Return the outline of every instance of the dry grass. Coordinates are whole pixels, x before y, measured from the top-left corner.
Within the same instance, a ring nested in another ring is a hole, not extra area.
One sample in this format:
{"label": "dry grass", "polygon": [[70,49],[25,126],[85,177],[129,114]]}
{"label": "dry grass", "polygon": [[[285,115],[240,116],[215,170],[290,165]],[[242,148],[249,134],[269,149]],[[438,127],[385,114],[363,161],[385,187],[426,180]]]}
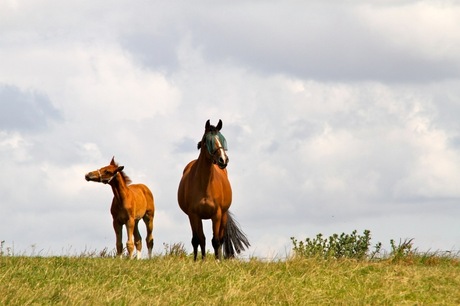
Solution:
{"label": "dry grass", "polygon": [[266,262],[256,259],[245,261],[236,260],[219,262],[210,259],[204,262],[193,262],[189,257],[159,256],[151,260],[132,261],[109,258],[45,257],[28,257],[0,256],[0,305],[60,304],[64,305],[99,304],[122,305],[179,305],[218,304],[256,305],[343,304],[434,304],[453,305],[460,304],[460,265],[458,260],[433,257],[426,262],[410,260],[399,261],[383,260],[371,262],[346,259],[340,260],[296,259],[281,261]]}

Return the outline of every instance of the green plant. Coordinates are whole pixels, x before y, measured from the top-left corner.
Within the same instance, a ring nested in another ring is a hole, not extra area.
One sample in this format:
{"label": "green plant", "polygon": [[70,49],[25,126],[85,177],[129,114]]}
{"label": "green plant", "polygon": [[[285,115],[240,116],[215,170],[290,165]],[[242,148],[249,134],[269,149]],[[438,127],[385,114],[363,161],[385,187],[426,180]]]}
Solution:
{"label": "green plant", "polygon": [[377,243],[374,248],[374,251],[370,252],[370,244],[371,236],[369,230],[364,230],[363,234],[359,235],[355,229],[351,234],[342,233],[341,235],[335,234],[325,239],[321,233],[317,234],[314,239],[307,238],[303,241],[299,241],[292,236],[291,239],[295,256],[310,258],[308,257],[337,258],[347,258],[363,260],[369,257],[373,258],[381,251],[381,242]]}

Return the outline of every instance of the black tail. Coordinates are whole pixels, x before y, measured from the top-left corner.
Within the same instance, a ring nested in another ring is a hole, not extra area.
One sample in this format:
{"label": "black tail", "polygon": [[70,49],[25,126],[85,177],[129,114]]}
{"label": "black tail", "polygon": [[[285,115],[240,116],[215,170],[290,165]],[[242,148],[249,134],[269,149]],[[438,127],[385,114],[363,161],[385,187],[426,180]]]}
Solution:
{"label": "black tail", "polygon": [[250,246],[248,239],[244,233],[240,228],[239,224],[234,219],[232,214],[227,210],[227,225],[225,230],[224,237],[223,246],[224,258],[233,258],[235,255],[235,251],[238,255],[242,250],[243,251]]}

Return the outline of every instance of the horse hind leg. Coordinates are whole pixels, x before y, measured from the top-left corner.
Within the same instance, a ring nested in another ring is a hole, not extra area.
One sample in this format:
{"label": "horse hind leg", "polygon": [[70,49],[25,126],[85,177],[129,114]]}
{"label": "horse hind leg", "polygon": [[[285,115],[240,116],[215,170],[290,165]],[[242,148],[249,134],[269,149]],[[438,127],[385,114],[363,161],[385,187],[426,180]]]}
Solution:
{"label": "horse hind leg", "polygon": [[148,258],[150,259],[152,255],[153,245],[154,247],[153,228],[153,216],[147,216],[143,218],[146,225],[147,232],[146,243],[148,251]]}
{"label": "horse hind leg", "polygon": [[135,221],[134,232],[134,242],[136,249],[136,255],[137,259],[139,259],[141,258],[142,244],[142,239],[138,228],[138,224],[139,220]]}

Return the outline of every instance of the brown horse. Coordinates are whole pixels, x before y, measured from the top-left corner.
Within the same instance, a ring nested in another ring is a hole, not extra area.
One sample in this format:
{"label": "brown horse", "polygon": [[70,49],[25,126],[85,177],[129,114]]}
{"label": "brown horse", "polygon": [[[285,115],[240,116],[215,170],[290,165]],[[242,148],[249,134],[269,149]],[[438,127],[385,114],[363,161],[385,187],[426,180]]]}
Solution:
{"label": "brown horse", "polygon": [[123,249],[122,240],[122,227],[126,224],[128,239],[126,245],[129,254],[129,258],[133,258],[134,245],[136,246],[137,252],[137,259],[140,259],[142,246],[141,236],[138,229],[138,223],[141,218],[145,222],[147,230],[147,235],[146,240],[149,259],[151,256],[154,242],[152,233],[153,229],[154,209],[154,199],[152,193],[147,186],[140,184],[132,184],[128,176],[123,172],[124,166],[118,166],[113,157],[109,165],[86,174],[84,178],[88,181],[100,182],[111,186],[114,195],[111,207],[111,212],[113,219],[113,225],[116,236],[116,243],[117,255],[121,257]]}
{"label": "brown horse", "polygon": [[202,219],[211,219],[213,228],[212,245],[214,249],[216,259],[220,259],[222,255],[222,244],[225,258],[235,257],[235,252],[239,253],[250,245],[248,240],[237,224],[228,210],[232,201],[232,190],[228,179],[226,167],[229,160],[225,152],[227,148],[225,137],[220,133],[223,121],[219,120],[218,126],[211,126],[209,119],[205,125],[205,130],[202,140],[197,144],[200,151],[198,159],[191,161],[185,168],[178,189],[178,202],[181,209],[188,215],[192,230],[192,244],[194,251],[194,260],[197,260],[198,245],[201,249],[202,259],[206,257],[205,244],[205,237],[203,231]]}

